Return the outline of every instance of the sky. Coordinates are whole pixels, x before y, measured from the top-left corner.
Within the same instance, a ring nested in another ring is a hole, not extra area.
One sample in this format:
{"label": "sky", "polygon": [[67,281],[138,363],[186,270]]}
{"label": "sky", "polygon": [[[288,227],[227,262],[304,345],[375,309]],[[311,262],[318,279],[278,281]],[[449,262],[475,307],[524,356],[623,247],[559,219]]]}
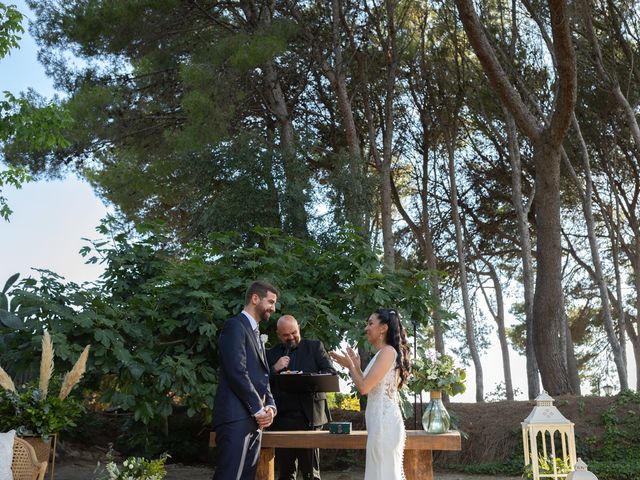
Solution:
{"label": "sky", "polygon": [[[97,279],[103,269],[97,265],[86,265],[78,252],[86,243],[82,238],[98,238],[95,228],[107,213],[108,209],[95,194],[87,183],[73,176],[61,180],[49,181],[36,181],[26,184],[19,190],[9,187],[2,190],[13,212],[9,222],[0,219],[0,289],[4,286],[6,279],[14,273],[20,273],[21,278],[39,276],[32,268],[49,269],[63,276],[68,280],[80,283]],[[19,49],[14,49],[9,55],[0,61],[0,91],[8,91],[16,95],[31,88],[49,99],[55,94],[51,80],[47,78],[43,66],[37,62],[37,46],[29,33],[25,31]],[[30,12],[23,1],[17,1],[16,5],[23,14],[30,18]],[[26,31],[27,23],[25,18],[24,25]]]}
{"label": "sky", "polygon": [[[102,271],[101,265],[87,265],[78,252],[87,242],[82,238],[100,238],[94,229],[112,208],[104,204],[85,181],[71,175],[64,179],[52,181],[40,180],[26,184],[19,190],[7,187],[2,192],[14,212],[8,222],[0,219],[0,289],[11,275],[18,273],[24,278],[30,276],[38,278],[38,273],[32,268],[52,270],[67,280],[79,283],[96,280]],[[0,61],[0,91],[9,91],[16,95],[30,87],[50,99],[55,93],[52,83],[37,59],[37,44],[26,30],[19,48]],[[494,391],[497,383],[502,381],[502,363],[499,348],[495,339],[490,349],[482,354],[485,394]],[[510,356],[514,388],[521,392],[516,398],[524,400],[527,392],[525,359],[511,351]],[[474,372],[472,367],[467,367],[467,390],[464,394],[454,397],[453,401],[475,402]],[[17,8],[28,18],[33,16],[23,1],[16,1]],[[632,354],[629,346],[629,379],[635,386]]]}

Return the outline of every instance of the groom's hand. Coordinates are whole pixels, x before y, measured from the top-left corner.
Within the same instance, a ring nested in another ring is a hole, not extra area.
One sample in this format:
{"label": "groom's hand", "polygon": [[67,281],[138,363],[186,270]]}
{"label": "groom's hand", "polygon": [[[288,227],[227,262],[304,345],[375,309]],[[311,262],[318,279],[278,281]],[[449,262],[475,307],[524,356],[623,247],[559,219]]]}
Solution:
{"label": "groom's hand", "polygon": [[266,408],[254,416],[259,427],[259,428],[263,429],[268,427],[273,423],[274,415],[274,410],[270,408]]}

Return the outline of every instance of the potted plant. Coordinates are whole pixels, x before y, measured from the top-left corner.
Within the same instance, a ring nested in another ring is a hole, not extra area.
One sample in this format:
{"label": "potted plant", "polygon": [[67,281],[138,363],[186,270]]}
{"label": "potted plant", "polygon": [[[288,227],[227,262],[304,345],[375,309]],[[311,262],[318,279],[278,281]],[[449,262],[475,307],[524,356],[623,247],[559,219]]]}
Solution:
{"label": "potted plant", "polygon": [[435,352],[428,352],[416,360],[413,365],[411,378],[408,385],[410,390],[416,393],[430,391],[430,399],[422,418],[423,428],[430,433],[443,433],[449,430],[450,422],[450,417],[443,404],[441,397],[443,391],[452,396],[465,392],[465,385],[466,375],[465,370],[456,366],[452,356]]}
{"label": "potted plant", "polygon": [[[80,380],[85,371],[90,346],[86,346],[73,367],[61,381],[53,377],[54,359],[53,345],[49,334],[45,331],[42,340],[42,349],[39,383],[28,383],[16,387],[10,376],[0,367],[0,427],[0,431],[16,430],[17,435],[22,437],[33,446],[39,461],[48,461],[52,448],[55,457],[55,445],[57,433],[68,428],[75,426],[74,419],[83,412],[83,407],[80,401],[68,395]],[[57,396],[50,394],[50,387],[60,385]],[[53,478],[54,462],[51,462],[51,478]]]}

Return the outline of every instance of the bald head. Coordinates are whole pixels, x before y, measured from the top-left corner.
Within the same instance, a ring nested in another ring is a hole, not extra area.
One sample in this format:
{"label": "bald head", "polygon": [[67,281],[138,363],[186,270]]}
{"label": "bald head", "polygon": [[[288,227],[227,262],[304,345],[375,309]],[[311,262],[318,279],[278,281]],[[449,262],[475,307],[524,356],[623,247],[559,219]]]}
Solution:
{"label": "bald head", "polygon": [[299,327],[297,320],[291,315],[282,315],[277,322],[277,335],[282,344],[293,346],[297,346],[301,339]]}

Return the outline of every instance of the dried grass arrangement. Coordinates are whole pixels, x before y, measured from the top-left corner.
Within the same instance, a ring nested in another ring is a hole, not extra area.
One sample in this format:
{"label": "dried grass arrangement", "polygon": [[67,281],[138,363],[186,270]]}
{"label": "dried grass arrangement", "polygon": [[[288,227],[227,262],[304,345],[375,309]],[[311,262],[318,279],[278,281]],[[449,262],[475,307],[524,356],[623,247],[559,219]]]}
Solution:
{"label": "dried grass arrangement", "polygon": [[90,345],[86,346],[71,370],[63,377],[58,396],[49,394],[50,386],[56,383],[54,373],[54,352],[53,343],[49,333],[45,331],[42,338],[42,351],[38,384],[26,384],[17,388],[11,378],[4,369],[0,366],[0,400],[0,431],[15,429],[19,435],[37,435],[47,439],[49,435],[71,427],[75,426],[74,420],[83,410],[82,403],[69,395],[72,390],[80,381],[85,371],[89,353]]}

